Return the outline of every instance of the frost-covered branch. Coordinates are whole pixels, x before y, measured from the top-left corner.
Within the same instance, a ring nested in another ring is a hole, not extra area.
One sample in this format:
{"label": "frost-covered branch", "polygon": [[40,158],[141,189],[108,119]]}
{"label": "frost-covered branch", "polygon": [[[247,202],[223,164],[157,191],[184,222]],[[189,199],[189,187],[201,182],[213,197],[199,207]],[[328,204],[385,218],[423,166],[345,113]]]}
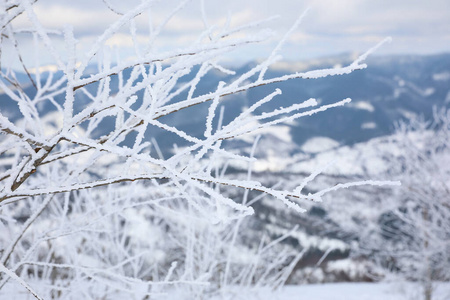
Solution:
{"label": "frost-covered branch", "polygon": [[[0,294],[12,286],[11,277],[37,298],[65,299],[122,297],[139,299],[176,291],[192,299],[200,295],[216,295],[231,285],[278,287],[285,283],[306,250],[286,248],[280,244],[290,233],[272,241],[257,237],[259,245],[254,250],[243,243],[248,217],[255,212],[254,203],[267,196],[298,213],[304,212],[303,203],[320,201],[324,194],[343,188],[364,185],[396,185],[385,181],[365,181],[338,184],[312,194],[304,192],[305,188],[320,172],[312,173],[299,187],[292,189],[263,183],[252,179],[251,164],[255,162],[255,145],[250,155],[228,148],[229,142],[248,134],[256,134],[264,129],[345,105],[350,98],[320,106],[315,99],[303,99],[286,107],[273,108],[273,104],[281,100],[282,90],[275,88],[230,118],[224,110],[230,96],[240,97],[248,90],[289,80],[315,79],[347,74],[365,68],[364,60],[379,44],[347,66],[302,72],[267,78],[270,66],[279,59],[281,47],[306,16],[302,16],[284,36],[267,60],[243,72],[234,70],[221,61],[221,57],[251,44],[263,42],[274,33],[263,28],[257,33],[250,32],[263,26],[273,18],[232,27],[231,19],[219,26],[209,19],[203,1],[200,8],[204,29],[185,47],[160,51],[157,46],[166,27],[191,1],[182,1],[155,25],[153,17],[159,13],[158,1],[146,0],[123,11],[109,0],[103,0],[105,10],[114,14],[115,19],[90,45],[86,44],[76,27],[46,28],[31,0],[8,1],[0,22],[1,87],[0,124],[0,251],[1,257]],[[106,44],[110,39],[122,36],[125,32],[131,37],[133,56],[121,60],[121,55],[129,53],[120,48],[113,49]],[[246,180],[226,168],[231,161],[250,165]],[[21,23],[14,21],[20,15],[28,20],[32,28],[17,28]],[[42,61],[42,50],[49,55],[52,66],[47,68]],[[142,28],[137,18],[149,18],[148,28]],[[23,40],[32,42],[35,47],[24,49]],[[239,254],[246,254],[254,259],[240,261]],[[4,49],[12,49],[8,55],[14,59],[6,59]],[[242,200],[235,199],[243,193]]]}

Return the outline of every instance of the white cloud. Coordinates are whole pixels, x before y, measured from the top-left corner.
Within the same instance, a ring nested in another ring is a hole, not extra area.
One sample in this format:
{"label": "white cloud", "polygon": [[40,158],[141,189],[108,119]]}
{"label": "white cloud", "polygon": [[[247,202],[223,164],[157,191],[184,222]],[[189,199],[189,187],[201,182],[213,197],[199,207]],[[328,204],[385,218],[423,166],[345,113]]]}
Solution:
{"label": "white cloud", "polygon": [[[391,45],[383,47],[378,53],[429,53],[450,51],[450,0],[399,0],[395,1],[387,0],[307,0],[303,1],[291,0],[231,0],[225,1],[209,0],[204,2],[208,23],[222,26],[230,13],[231,17],[231,26],[238,26],[244,23],[277,15],[282,17],[268,25],[276,29],[280,37],[286,31],[300,14],[310,5],[311,9],[298,30],[292,36],[282,53],[288,59],[295,60],[352,51],[362,52],[387,36],[392,36],[394,41]],[[91,40],[100,34],[113,22],[120,18],[105,6],[102,1],[82,0],[75,1],[61,0],[42,0],[35,3],[35,10],[39,18],[45,26],[62,30],[64,24],[73,24],[77,39],[89,36]],[[183,45],[193,41],[205,29],[201,15],[200,0],[193,0],[173,17],[161,33],[159,43],[167,45]],[[148,34],[149,19],[155,26],[162,22],[178,4],[177,0],[156,1],[150,9],[150,15],[145,13],[136,18],[138,33],[142,38]],[[260,57],[268,54],[271,48],[266,45],[249,48],[238,53],[238,56]],[[110,44],[130,46],[130,39],[125,37],[129,32],[129,28],[123,28],[119,34],[110,40]],[[139,0],[122,1],[118,0],[110,0],[115,9],[124,12],[140,2]],[[15,23],[19,27],[27,26],[25,14]]]}

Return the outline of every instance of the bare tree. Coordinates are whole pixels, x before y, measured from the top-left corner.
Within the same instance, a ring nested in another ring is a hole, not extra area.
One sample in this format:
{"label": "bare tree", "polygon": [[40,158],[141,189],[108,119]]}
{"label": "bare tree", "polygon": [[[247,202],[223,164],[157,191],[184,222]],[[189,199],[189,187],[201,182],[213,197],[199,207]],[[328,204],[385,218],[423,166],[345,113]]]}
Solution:
{"label": "bare tree", "polygon": [[[363,61],[378,45],[347,66],[267,78],[266,71],[279,57],[279,51],[292,31],[300,24],[301,17],[266,60],[240,75],[220,65],[220,56],[251,43],[261,42],[268,37],[267,30],[242,38],[242,33],[266,23],[257,22],[234,28],[228,22],[221,26],[209,26],[204,16],[205,29],[189,47],[162,52],[152,46],[169,20],[189,2],[184,0],[156,26],[150,26],[146,45],[138,44],[135,18],[140,15],[153,13],[155,1],[147,0],[123,13],[106,0],[104,7],[116,13],[116,19],[84,54],[77,52],[80,46],[70,25],[63,30],[43,28],[30,0],[4,0],[0,19],[1,41],[0,49],[10,49],[28,77],[29,86],[19,79],[12,60],[2,56],[0,85],[5,101],[0,107],[0,142],[0,249],[0,293],[7,296],[19,293],[18,283],[37,298],[95,299],[125,296],[140,300],[170,292],[192,299],[215,293],[226,293],[230,285],[278,287],[282,285],[302,254],[284,249],[275,241],[262,240],[258,249],[245,249],[240,242],[247,216],[254,214],[251,204],[258,200],[249,198],[248,191],[252,190],[271,196],[297,212],[302,213],[301,201],[320,201],[323,194],[341,188],[364,184],[384,185],[392,182],[372,181],[346,183],[311,194],[302,193],[303,189],[317,174],[308,177],[295,190],[281,190],[265,186],[251,179],[252,155],[244,156],[226,147],[226,141],[258,130],[346,104],[351,99],[344,99],[321,107],[315,99],[305,99],[291,106],[256,114],[256,110],[281,95],[279,88],[256,102],[229,122],[223,123],[223,104],[227,97],[259,86],[297,78],[311,79],[346,74],[366,67]],[[195,136],[186,129],[167,122],[167,117],[208,102],[203,136]],[[124,60],[106,45],[107,40],[126,30],[134,42],[134,58]],[[228,160],[240,160],[250,165],[247,180],[237,180],[226,169]],[[199,82],[214,70],[227,75],[227,82],[219,81],[213,90],[198,91]],[[172,155],[163,154],[157,144],[172,134],[185,142],[186,147],[174,147]],[[22,58],[18,35],[26,36],[34,45],[34,63]],[[52,58],[57,72],[43,71],[39,50],[44,49]],[[15,19],[22,14],[31,22],[31,28],[16,28]],[[231,199],[226,192],[231,189],[246,190],[242,199]],[[59,51],[56,43],[64,39],[64,52]]]}

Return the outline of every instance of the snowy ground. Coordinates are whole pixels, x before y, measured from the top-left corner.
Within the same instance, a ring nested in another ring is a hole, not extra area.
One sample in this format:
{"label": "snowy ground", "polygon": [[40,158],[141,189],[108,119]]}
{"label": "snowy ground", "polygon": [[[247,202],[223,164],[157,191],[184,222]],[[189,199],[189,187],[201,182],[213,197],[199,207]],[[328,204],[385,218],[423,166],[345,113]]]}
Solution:
{"label": "snowy ground", "polygon": [[[266,290],[254,291],[247,293],[242,293],[236,292],[227,297],[217,299],[231,299],[280,300],[419,300],[423,299],[420,285],[413,283],[332,283],[330,284],[314,284],[298,286],[286,286],[283,290],[272,293]],[[450,300],[450,283],[436,285],[433,300]]]}
{"label": "snowy ground", "polygon": [[[416,283],[402,283],[396,282],[394,283],[341,283],[313,284],[297,286],[287,286],[280,290],[274,292],[264,288],[244,290],[238,287],[230,289],[225,295],[214,297],[212,299],[202,298],[206,300],[423,300],[422,291],[420,285]],[[6,291],[0,291],[0,299],[18,300],[27,299],[31,300],[36,299],[22,287],[13,283]],[[450,283],[441,283],[435,285],[435,290],[433,296],[433,300],[450,300]],[[179,300],[191,299],[186,297],[186,291],[182,293],[153,297],[150,299]],[[107,299],[124,299],[120,293],[114,294],[110,294]],[[137,297],[134,299],[142,299],[142,297]]]}
{"label": "snowy ground", "polygon": [[[422,299],[421,289],[418,284],[410,283],[407,284],[403,283],[339,283],[338,284],[306,285],[298,287],[293,286],[287,287],[280,295],[278,299],[291,300],[298,299],[331,300],[393,300],[402,299],[409,300]],[[437,286],[434,299],[446,300],[450,299],[450,285],[443,285]]]}

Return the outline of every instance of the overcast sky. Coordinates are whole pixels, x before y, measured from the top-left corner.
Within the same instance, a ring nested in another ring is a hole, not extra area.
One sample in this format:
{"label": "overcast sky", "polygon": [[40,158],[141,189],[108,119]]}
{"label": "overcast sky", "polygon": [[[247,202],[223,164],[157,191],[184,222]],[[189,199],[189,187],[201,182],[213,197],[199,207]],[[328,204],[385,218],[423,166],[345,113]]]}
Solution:
{"label": "overcast sky", "polygon": [[[280,17],[266,25],[276,31],[278,39],[292,25],[301,13],[310,8],[300,27],[294,32],[282,53],[286,60],[300,60],[349,52],[362,52],[388,36],[393,37],[393,42],[379,50],[377,54],[427,54],[450,52],[450,0],[316,0],[205,0],[205,9],[209,24],[224,25],[227,15],[231,15],[231,23],[236,26],[275,15]],[[35,10],[39,18],[46,26],[61,29],[67,23],[73,25],[77,40],[88,43],[94,41],[118,16],[106,8],[103,0],[39,0],[35,6]],[[159,41],[161,49],[182,46],[196,38],[205,27],[201,17],[200,0],[193,0],[169,22]],[[269,52],[275,40],[258,47],[250,47],[233,54],[238,59],[242,60],[265,57]],[[152,8],[151,19],[153,24],[160,23],[179,1],[173,0],[162,0]],[[124,12],[141,2],[136,0],[108,0],[114,9]],[[149,16],[142,16],[137,22],[140,41],[145,41]],[[130,46],[131,43],[124,30],[124,35],[119,35],[110,41],[111,45]],[[26,26],[26,21],[24,17],[16,22],[16,27]]]}

